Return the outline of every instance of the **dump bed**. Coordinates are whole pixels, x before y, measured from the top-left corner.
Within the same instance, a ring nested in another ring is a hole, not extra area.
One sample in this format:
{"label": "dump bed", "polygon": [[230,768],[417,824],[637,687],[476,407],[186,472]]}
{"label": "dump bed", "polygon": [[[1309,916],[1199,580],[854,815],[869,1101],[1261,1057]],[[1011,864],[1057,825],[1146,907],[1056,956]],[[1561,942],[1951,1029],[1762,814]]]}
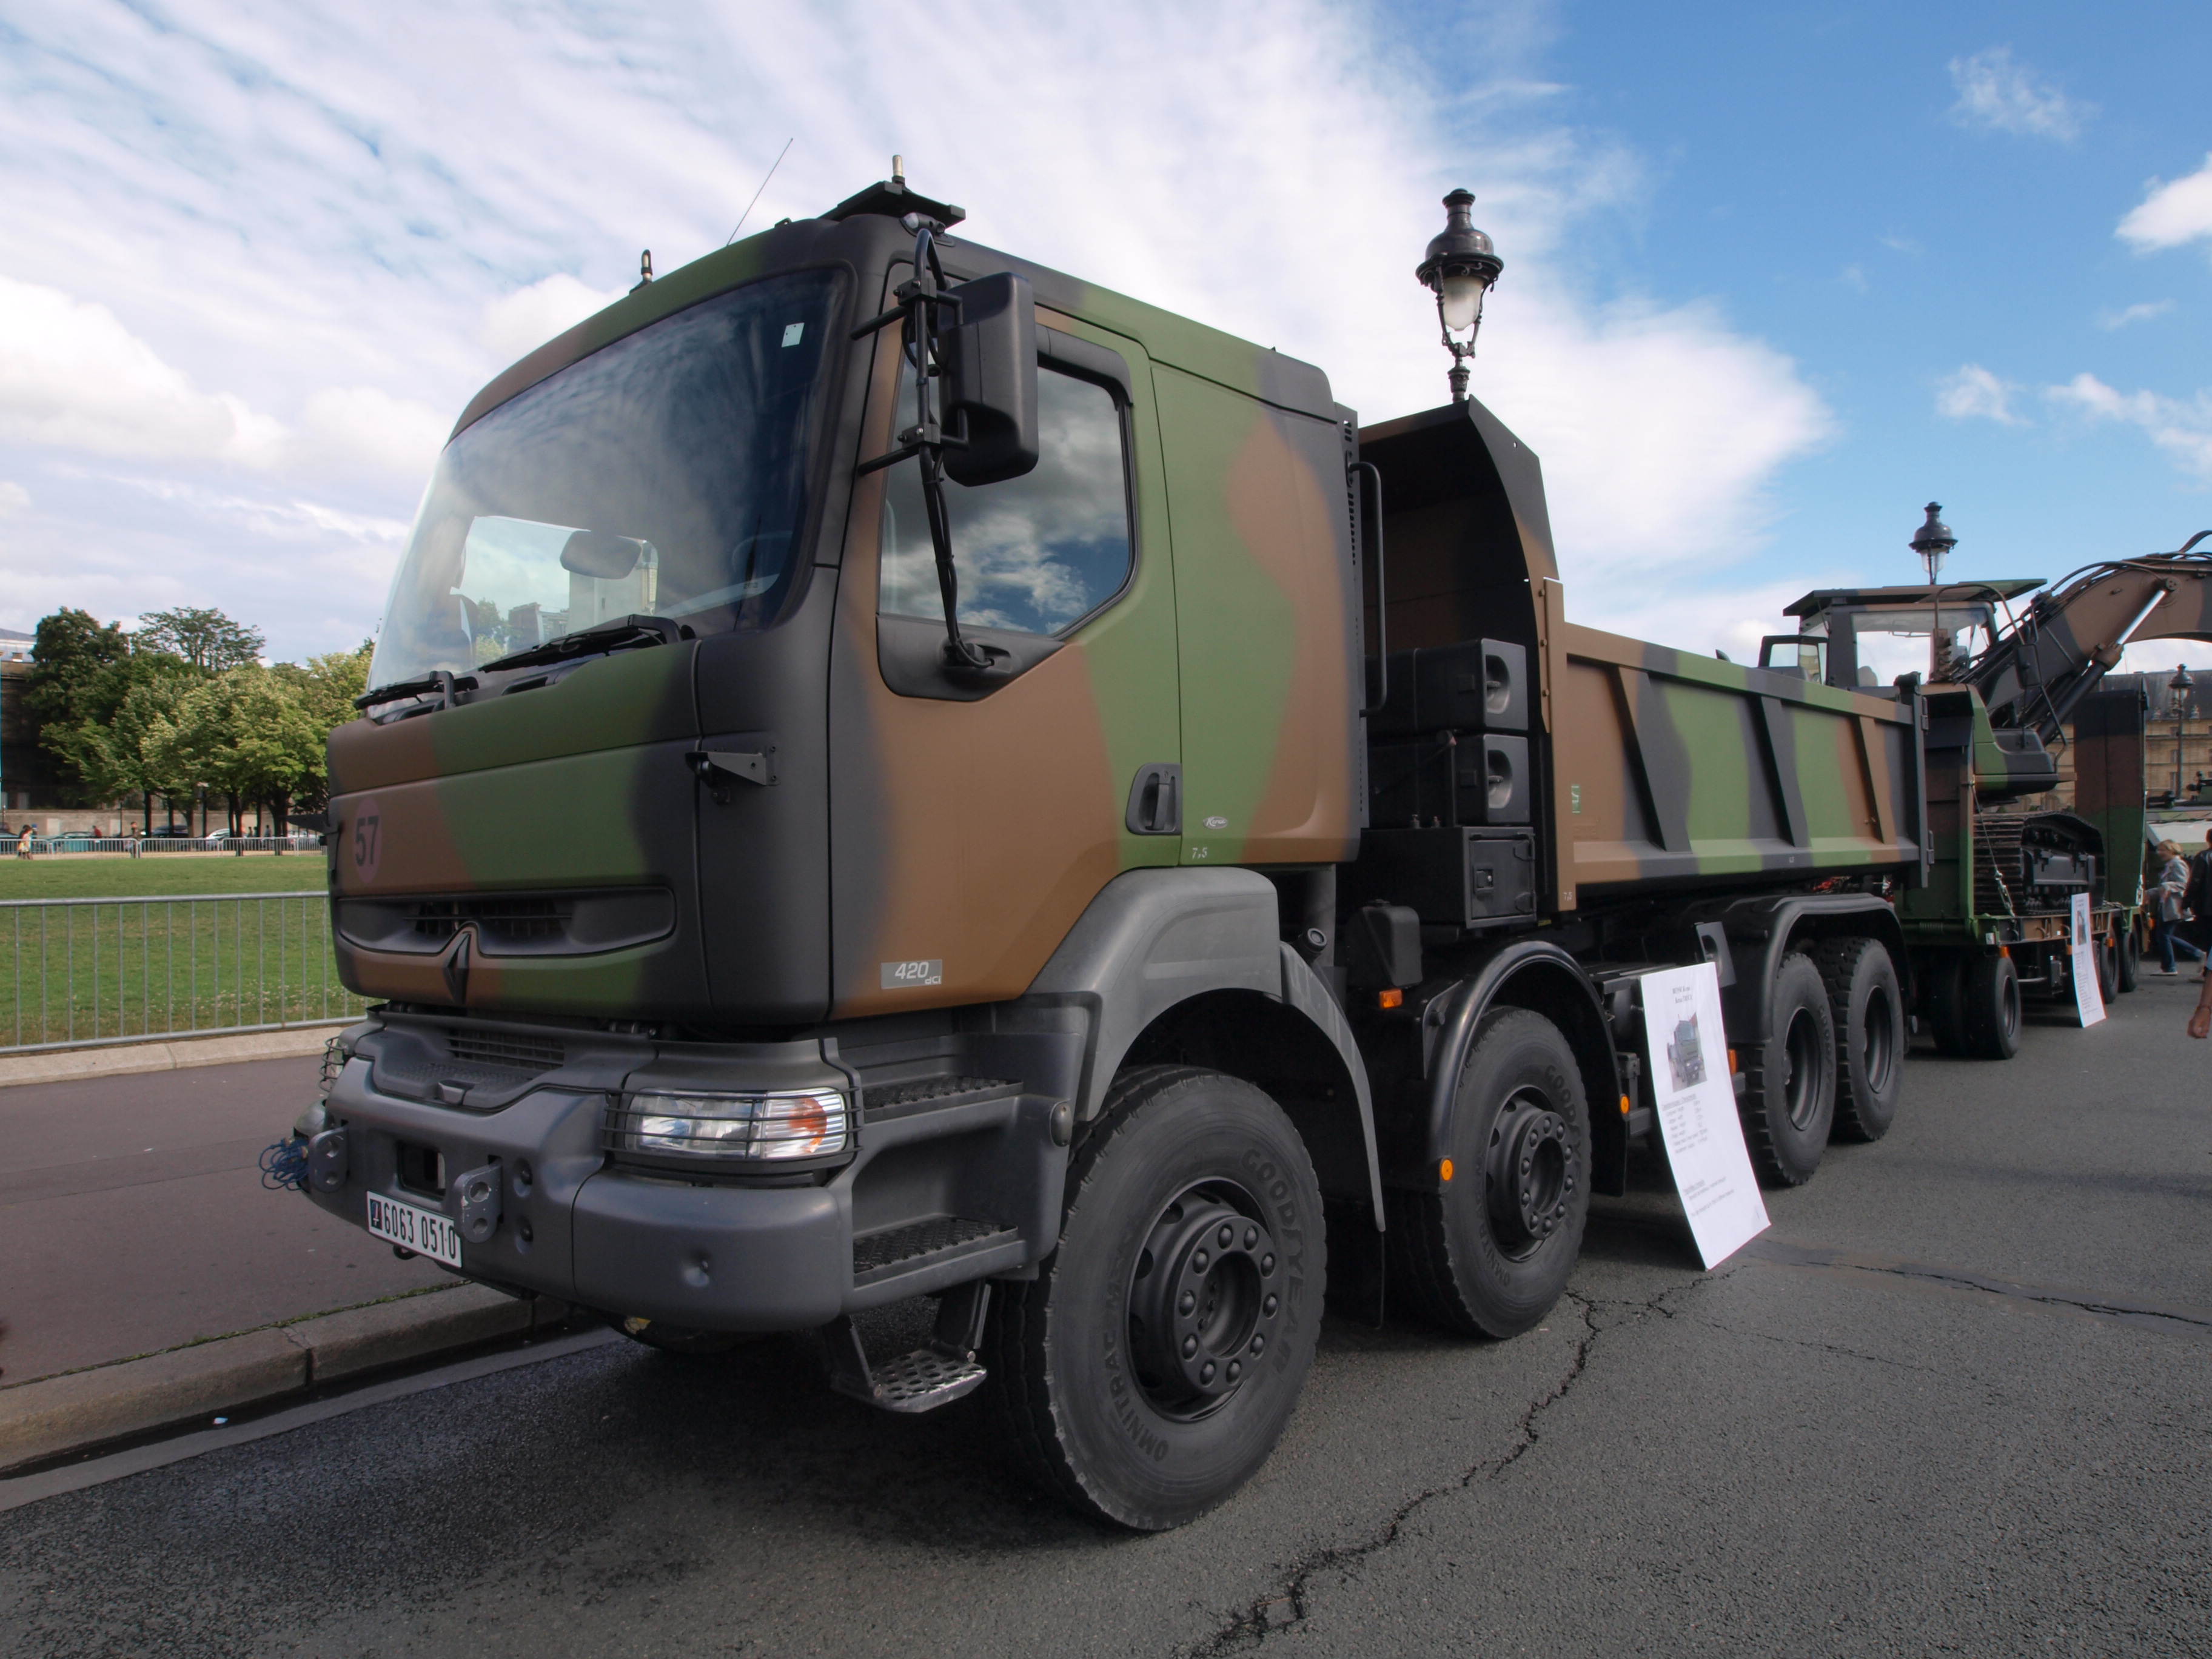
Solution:
{"label": "dump bed", "polygon": [[1613,635],[1571,623],[1553,550],[1538,459],[1479,403],[1468,402],[1363,430],[1360,453],[1382,471],[1385,490],[1387,637],[1370,623],[1369,649],[1394,656],[1487,639],[1522,647],[1531,682],[1528,731],[1542,911],[1571,911],[1677,889],[1775,886],[1887,870],[1919,872],[1925,812],[1918,698],[1831,689],[1793,672],[1743,665]]}

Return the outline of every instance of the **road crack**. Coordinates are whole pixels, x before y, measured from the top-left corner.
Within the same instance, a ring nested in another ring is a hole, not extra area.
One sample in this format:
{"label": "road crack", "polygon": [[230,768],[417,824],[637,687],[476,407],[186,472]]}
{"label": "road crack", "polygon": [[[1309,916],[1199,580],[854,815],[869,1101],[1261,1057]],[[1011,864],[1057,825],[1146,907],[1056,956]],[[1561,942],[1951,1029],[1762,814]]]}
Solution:
{"label": "road crack", "polygon": [[1472,1464],[1453,1478],[1418,1492],[1399,1505],[1376,1530],[1360,1541],[1313,1549],[1286,1565],[1274,1589],[1245,1604],[1206,1638],[1180,1651],[1189,1659],[1212,1659],[1257,1647],[1269,1637],[1292,1630],[1310,1617],[1309,1588],[1319,1575],[1352,1567],[1399,1543],[1409,1520],[1434,1500],[1465,1491],[1481,1481],[1498,1480],[1541,1441],[1543,1415],[1566,1396],[1589,1369],[1595,1346],[1601,1337],[1639,1325],[1654,1314],[1671,1320],[1675,1316],[1663,1303],[1680,1287],[1672,1287],[1638,1302],[1601,1301],[1567,1292],[1553,1316],[1571,1308],[1585,1327],[1560,1376],[1548,1389],[1531,1401],[1518,1419],[1512,1441],[1502,1453]]}

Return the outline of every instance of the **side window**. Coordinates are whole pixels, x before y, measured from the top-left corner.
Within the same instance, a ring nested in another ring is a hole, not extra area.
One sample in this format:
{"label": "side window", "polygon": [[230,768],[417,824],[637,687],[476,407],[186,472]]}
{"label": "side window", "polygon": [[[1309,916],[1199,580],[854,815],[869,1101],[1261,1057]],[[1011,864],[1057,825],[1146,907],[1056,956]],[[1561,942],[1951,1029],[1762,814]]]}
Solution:
{"label": "side window", "polygon": [[[1100,385],[1041,366],[1039,376],[1039,463],[1030,473],[1012,480],[969,489],[947,480],[945,486],[958,586],[958,616],[963,624],[1044,635],[1062,633],[1108,602],[1127,582],[1133,560],[1122,422],[1114,393]],[[942,620],[943,606],[916,465],[908,462],[891,468],[884,501],[879,609],[884,614]],[[901,410],[910,414],[914,393],[910,380],[902,378]]]}

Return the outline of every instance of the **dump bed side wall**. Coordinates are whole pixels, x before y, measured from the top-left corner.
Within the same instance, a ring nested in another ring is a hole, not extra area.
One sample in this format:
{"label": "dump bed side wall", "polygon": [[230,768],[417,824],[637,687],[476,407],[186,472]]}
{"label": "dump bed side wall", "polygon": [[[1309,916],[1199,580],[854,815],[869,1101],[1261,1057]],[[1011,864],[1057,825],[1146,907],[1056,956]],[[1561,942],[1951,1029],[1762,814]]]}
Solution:
{"label": "dump bed side wall", "polygon": [[[1553,756],[1553,819],[1561,909],[1631,895],[1642,885],[1709,885],[1759,875],[1802,879],[1917,864],[1917,719],[1910,704],[1811,685],[1796,677],[1706,658],[1559,621],[1548,621],[1544,664]],[[1557,583],[1544,584],[1548,610],[1556,617],[1563,596]]]}

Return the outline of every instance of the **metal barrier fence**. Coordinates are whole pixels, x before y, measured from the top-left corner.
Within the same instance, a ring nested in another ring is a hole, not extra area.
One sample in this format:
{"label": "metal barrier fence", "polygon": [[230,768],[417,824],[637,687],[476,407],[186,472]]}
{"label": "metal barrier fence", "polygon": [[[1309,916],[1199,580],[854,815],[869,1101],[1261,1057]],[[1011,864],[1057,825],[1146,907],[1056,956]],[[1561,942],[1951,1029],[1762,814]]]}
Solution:
{"label": "metal barrier fence", "polygon": [[0,901],[0,1054],[341,1022],[357,1017],[366,1004],[339,983],[330,934],[328,901],[319,891],[197,896]]}
{"label": "metal barrier fence", "polygon": [[0,854],[26,851],[34,856],[89,853],[125,854],[134,856],[167,853],[245,852],[320,852],[325,843],[321,834],[300,832],[285,836],[250,837],[218,835],[209,837],[155,836],[147,837],[33,836],[26,844],[19,836],[0,839]]}

